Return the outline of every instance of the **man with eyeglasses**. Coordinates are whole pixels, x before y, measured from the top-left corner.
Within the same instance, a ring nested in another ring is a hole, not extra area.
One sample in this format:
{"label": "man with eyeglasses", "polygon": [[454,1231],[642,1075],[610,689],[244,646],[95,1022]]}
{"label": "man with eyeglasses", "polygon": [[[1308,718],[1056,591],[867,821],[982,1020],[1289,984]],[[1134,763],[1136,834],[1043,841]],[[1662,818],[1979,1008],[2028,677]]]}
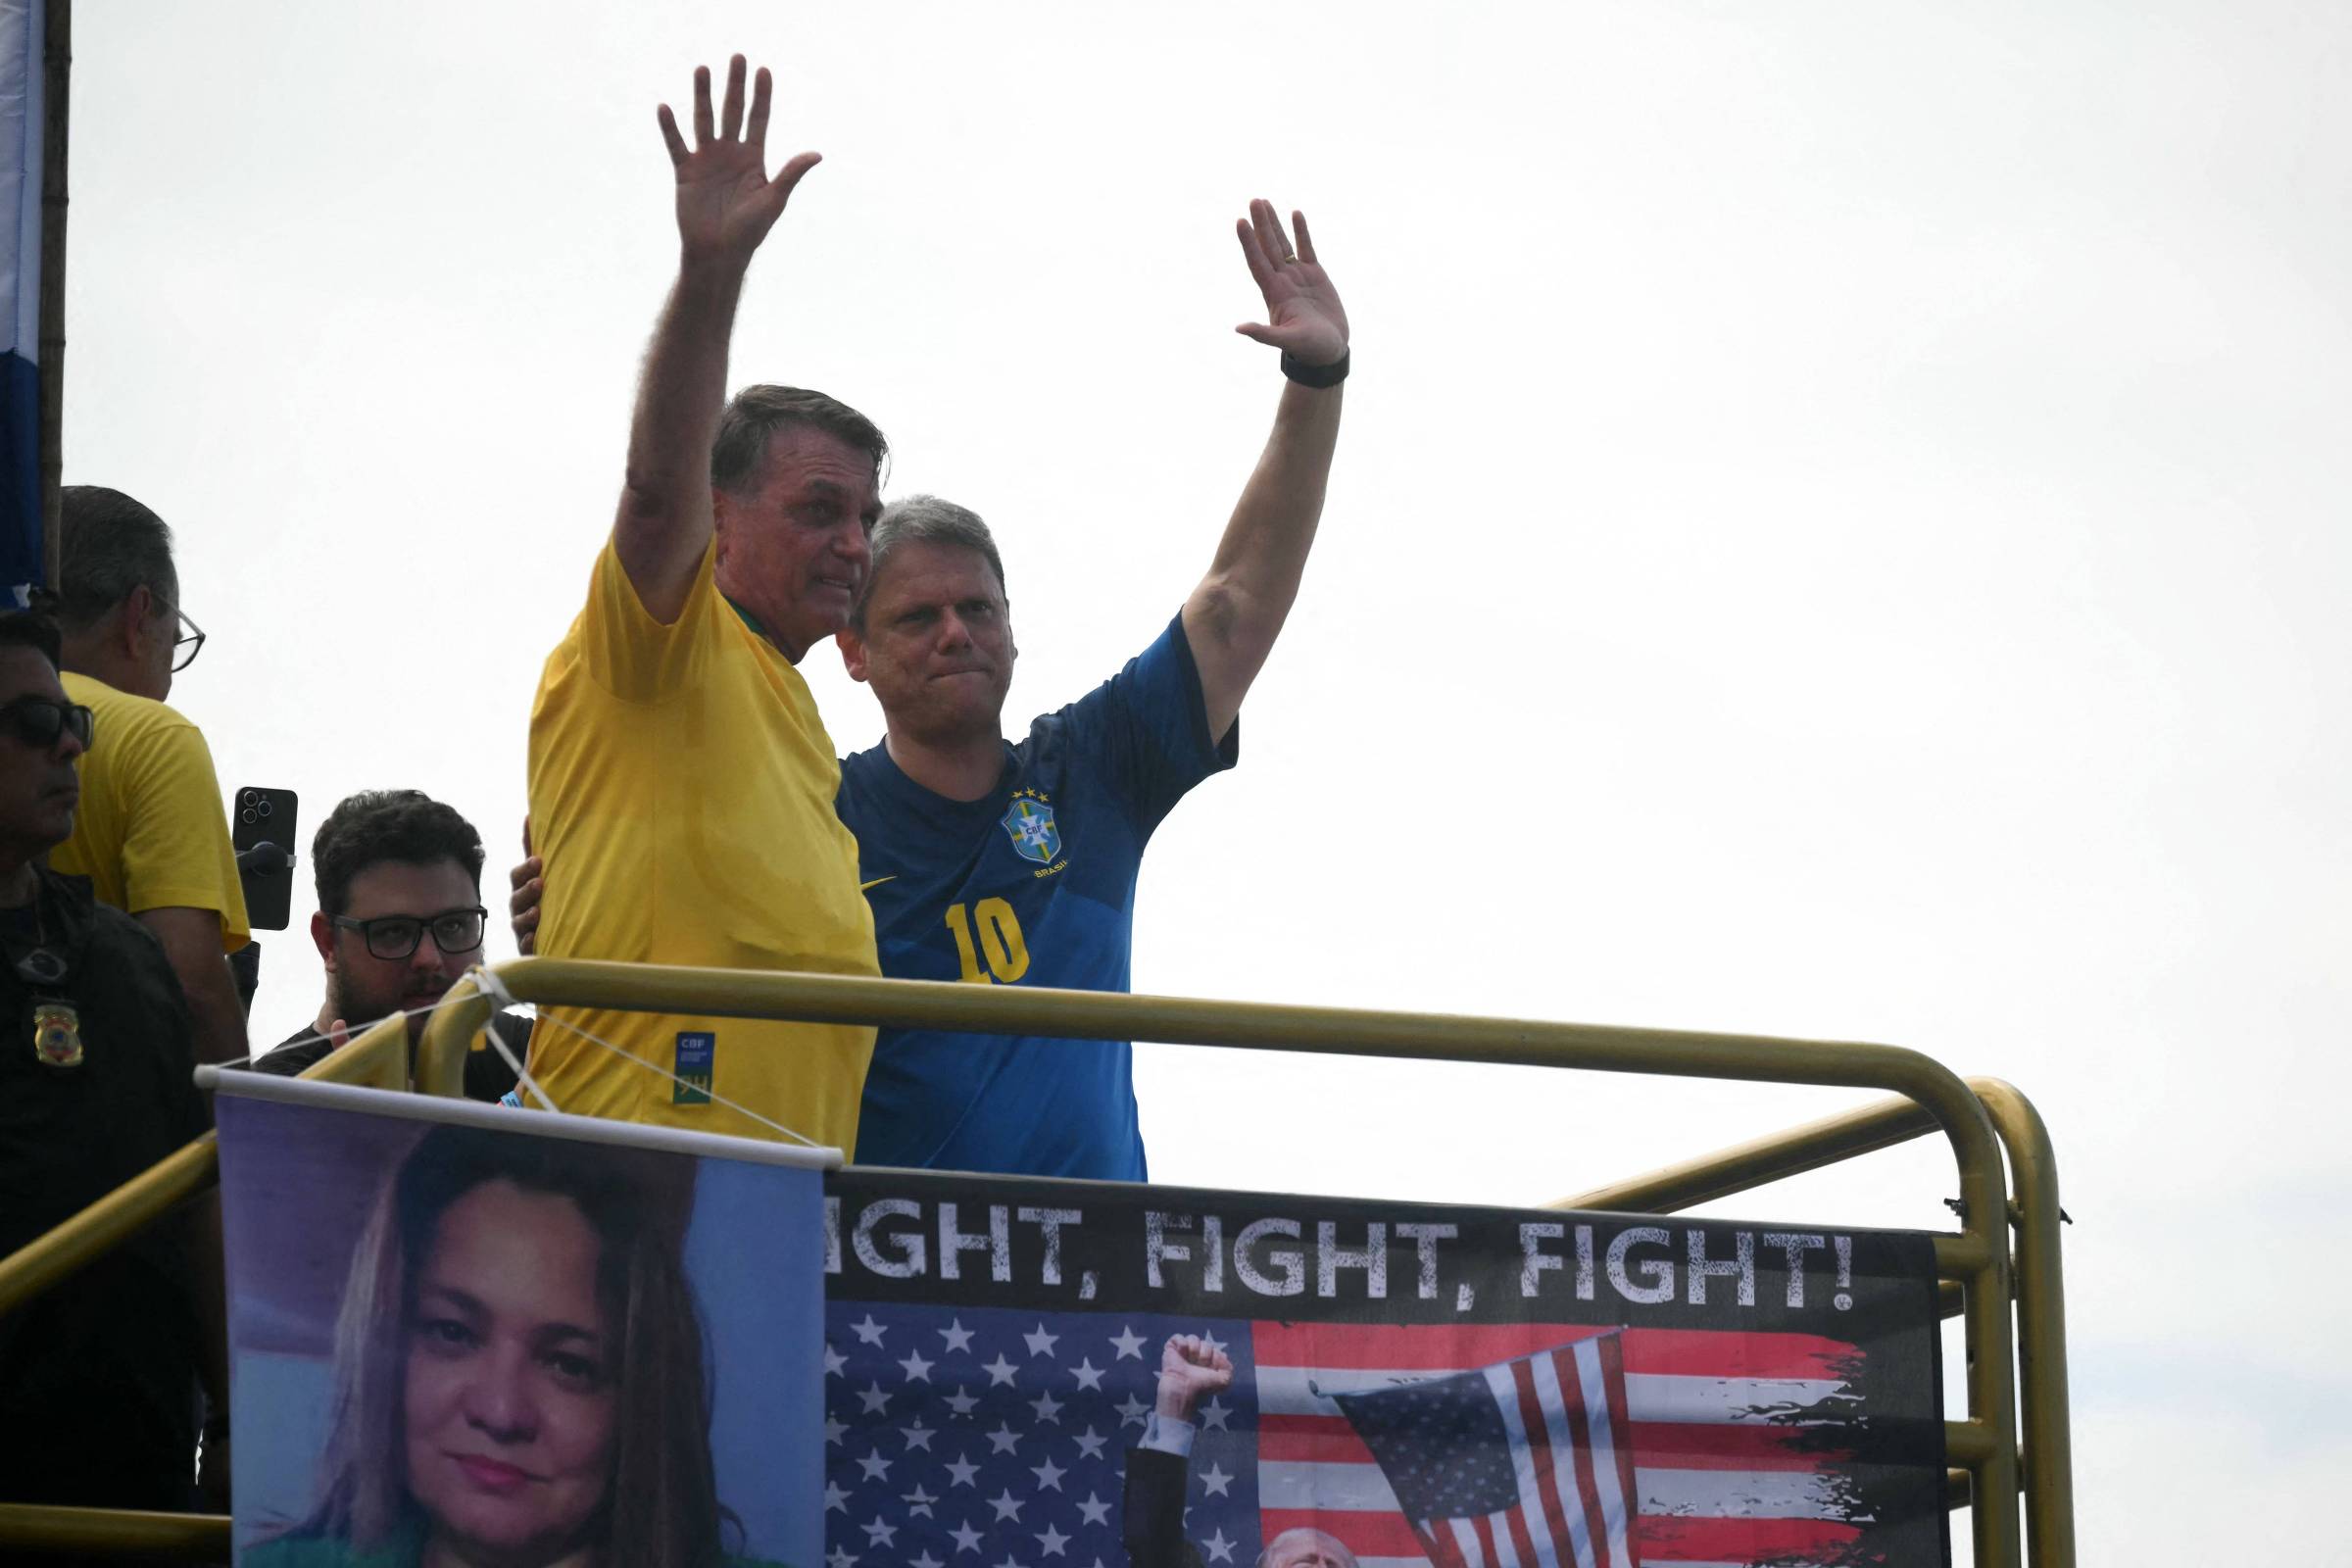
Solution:
{"label": "man with eyeglasses", "polygon": [[72,700],[91,709],[108,744],[82,760],[81,803],[73,835],[51,858],[57,869],[88,877],[99,900],[135,915],[163,945],[194,1014],[199,1057],[213,1063],[242,1058],[248,1050],[243,1006],[226,956],[249,942],[248,919],[217,773],[201,730],[167,704],[175,673],[191,662],[204,637],[181,612],[170,528],[153,511],[119,490],[79,485],[63,488],[55,612],[63,639],[64,685]]}
{"label": "man with eyeglasses", "polygon": [[[457,810],[415,790],[366,791],[342,801],[320,826],[311,849],[319,906],[310,927],[326,972],[326,995],[313,1023],[256,1060],[257,1069],[287,1075],[298,1074],[371,1022],[406,1011],[412,1055],[433,1008],[456,979],[481,960],[485,915],[478,891],[484,849],[478,833]],[[494,1101],[515,1086],[516,1076],[501,1054],[478,1041],[466,1060],[466,1091],[470,1098]],[[493,1026],[518,1061],[528,1042],[529,1023],[501,1014]]]}
{"label": "man with eyeglasses", "polygon": [[[94,738],[89,709],[70,701],[57,673],[58,634],[41,616],[0,615],[0,1256],[13,1252],[204,1134],[211,1119],[192,1079],[195,1055],[188,1014],[173,971],[138,921],[94,900],[88,881],[41,867],[41,857],[69,835],[83,789],[75,764]],[[192,1507],[199,1370],[221,1396],[226,1382],[220,1325],[218,1207],[209,1193],[0,1316],[0,1501],[179,1511]]]}

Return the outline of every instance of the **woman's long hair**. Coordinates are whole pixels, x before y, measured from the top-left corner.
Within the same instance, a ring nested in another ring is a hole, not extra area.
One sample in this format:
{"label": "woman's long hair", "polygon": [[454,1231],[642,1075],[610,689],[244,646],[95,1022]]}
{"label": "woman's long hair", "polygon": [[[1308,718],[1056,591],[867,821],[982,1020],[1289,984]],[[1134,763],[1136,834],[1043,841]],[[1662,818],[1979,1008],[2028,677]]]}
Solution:
{"label": "woman's long hair", "polygon": [[407,1525],[422,1522],[406,1483],[405,1372],[416,1284],[440,1219],[462,1197],[487,1182],[505,1180],[525,1191],[570,1199],[600,1241],[597,1289],[615,1355],[612,1465],[595,1526],[601,1562],[662,1568],[710,1568],[722,1554],[700,1315],[681,1258],[694,1183],[693,1157],[456,1126],[439,1126],[419,1140],[380,1195],[357,1248],[336,1327],[332,1430],[320,1463],[320,1502],[294,1534],[343,1539],[359,1551],[376,1550]]}

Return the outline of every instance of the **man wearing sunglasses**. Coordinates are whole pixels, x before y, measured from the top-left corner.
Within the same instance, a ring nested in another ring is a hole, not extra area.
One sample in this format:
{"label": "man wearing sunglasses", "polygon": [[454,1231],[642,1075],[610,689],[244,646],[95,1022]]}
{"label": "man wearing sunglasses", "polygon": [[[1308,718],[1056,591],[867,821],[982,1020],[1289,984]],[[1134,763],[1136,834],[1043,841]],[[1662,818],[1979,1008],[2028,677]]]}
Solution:
{"label": "man wearing sunglasses", "polygon": [[[57,675],[57,632],[39,616],[0,615],[0,1256],[14,1251],[205,1133],[211,1119],[191,1078],[195,1057],[188,1014],[171,965],[138,921],[94,900],[88,881],[42,868],[39,858],[70,834],[82,789],[75,764],[94,738],[89,709],[70,701]],[[0,1501],[177,1510],[191,1507],[199,1355],[218,1379],[219,1213],[209,1193],[0,1318]]]}
{"label": "man wearing sunglasses", "polygon": [[248,944],[249,924],[213,758],[199,729],[167,704],[175,673],[190,663],[204,637],[181,611],[170,528],[153,511],[122,492],[92,485],[63,489],[56,613],[63,639],[64,685],[71,699],[91,709],[109,743],[81,762],[82,802],[73,835],[51,858],[55,868],[89,878],[99,900],[135,915],[163,945],[194,1012],[200,1059],[218,1063],[241,1058],[248,1051],[243,1007],[225,956]]}
{"label": "man wearing sunglasses", "polygon": [[[255,1062],[260,1071],[296,1075],[375,1020],[406,1011],[412,1054],[433,1008],[460,975],[481,960],[485,914],[478,891],[484,849],[478,833],[459,812],[416,790],[366,791],[342,801],[321,824],[311,849],[319,906],[310,927],[326,973],[326,996],[314,1021]],[[470,1098],[494,1101],[515,1086],[516,1076],[501,1054],[478,1042],[466,1061],[466,1090]],[[501,1014],[493,1025],[518,1061],[528,1042],[529,1023]]]}

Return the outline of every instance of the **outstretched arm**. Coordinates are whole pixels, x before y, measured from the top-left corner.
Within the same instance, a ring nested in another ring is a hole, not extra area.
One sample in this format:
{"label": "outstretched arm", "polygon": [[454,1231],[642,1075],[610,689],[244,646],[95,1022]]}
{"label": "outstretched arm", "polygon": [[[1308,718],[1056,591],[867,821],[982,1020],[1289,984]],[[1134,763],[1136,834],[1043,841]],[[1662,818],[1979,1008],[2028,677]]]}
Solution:
{"label": "outstretched arm", "polygon": [[764,144],[772,83],[765,68],[755,75],[746,119],[746,61],[739,55],[730,61],[723,101],[714,124],[709,70],[696,70],[692,149],[666,104],[657,116],[675,171],[675,208],[680,240],[680,270],[646,355],[631,430],[625,481],[613,528],[619,560],[646,611],[666,624],[680,614],[713,527],[709,462],[725,392],[731,327],[750,260],[782,212],[793,189],[820,155],[805,152],[787,161],[771,179],[764,172]]}
{"label": "outstretched arm", "polygon": [[[1269,654],[1293,605],[1321,512],[1341,416],[1342,386],[1312,387],[1291,379],[1283,388],[1271,434],[1219,543],[1209,569],[1184,606],[1183,624],[1200,675],[1210,735],[1220,743],[1236,719],[1244,698]],[[1264,298],[1268,320],[1237,327],[1243,334],[1284,351],[1293,363],[1311,369],[1335,366],[1348,355],[1348,327],[1337,292],[1320,265],[1302,213],[1294,212],[1296,250],[1271,205],[1260,199],[1237,228],[1245,259]]]}

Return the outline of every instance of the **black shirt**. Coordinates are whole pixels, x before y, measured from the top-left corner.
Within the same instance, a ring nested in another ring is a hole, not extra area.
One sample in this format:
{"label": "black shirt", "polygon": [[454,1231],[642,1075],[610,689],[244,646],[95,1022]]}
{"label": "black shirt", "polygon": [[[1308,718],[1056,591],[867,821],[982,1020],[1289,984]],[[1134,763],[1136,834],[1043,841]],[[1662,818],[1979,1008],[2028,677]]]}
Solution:
{"label": "black shirt", "polygon": [[[39,870],[35,904],[0,912],[0,1253],[14,1251],[209,1130],[209,1109],[193,1084],[194,1034],[182,991],[157,940],[136,919],[94,902],[87,879]],[[0,1500],[176,1510],[190,1506],[195,1445],[198,1328],[185,1224],[168,1215],[0,1320]],[[34,1012],[43,1004],[71,1009],[71,1030],[53,1027],[46,1052],[35,1049]],[[19,966],[39,968],[35,948],[65,960],[64,976],[48,982],[27,979]]]}
{"label": "black shirt", "polygon": [[[332,1040],[319,1035],[314,1025],[304,1027],[274,1049],[255,1058],[251,1064],[255,1070],[285,1076],[296,1076],[330,1054],[334,1048]],[[466,1098],[493,1102],[516,1087],[517,1077],[498,1052],[477,1044],[466,1056],[464,1082]],[[524,1059],[531,1029],[530,1021],[510,1013],[494,1013],[491,1026],[518,1061]],[[350,1030],[355,1039],[365,1025]]]}

